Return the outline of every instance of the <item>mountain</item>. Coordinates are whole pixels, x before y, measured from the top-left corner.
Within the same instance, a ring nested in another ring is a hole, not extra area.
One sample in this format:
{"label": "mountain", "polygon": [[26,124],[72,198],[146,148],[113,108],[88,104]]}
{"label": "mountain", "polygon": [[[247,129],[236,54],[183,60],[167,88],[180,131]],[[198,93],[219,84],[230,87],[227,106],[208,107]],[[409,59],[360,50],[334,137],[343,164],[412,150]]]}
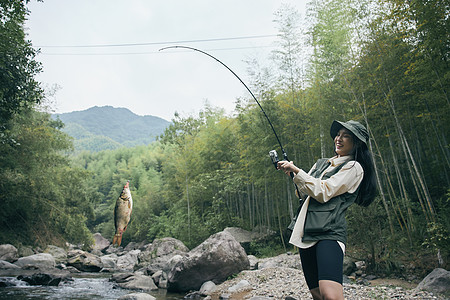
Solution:
{"label": "mountain", "polygon": [[146,145],[150,143],[163,133],[165,128],[169,126],[170,122],[158,117],[149,115],[143,116],[137,115],[125,108],[117,108],[110,106],[105,106],[101,107],[95,106],[86,110],[52,115],[54,119],[59,118],[65,125],[62,131],[68,134],[74,138],[75,151],[78,152],[83,150],[94,151],[98,151],[123,147],[131,147],[139,145]]}

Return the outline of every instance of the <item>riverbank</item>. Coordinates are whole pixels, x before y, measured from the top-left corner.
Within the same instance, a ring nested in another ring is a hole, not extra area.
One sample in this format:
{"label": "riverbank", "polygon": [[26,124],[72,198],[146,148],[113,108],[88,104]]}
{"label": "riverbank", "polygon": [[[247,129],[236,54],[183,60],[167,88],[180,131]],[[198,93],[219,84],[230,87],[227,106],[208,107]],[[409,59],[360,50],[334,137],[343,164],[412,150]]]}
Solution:
{"label": "riverbank", "polygon": [[[303,277],[302,271],[291,268],[278,267],[252,271],[243,271],[236,277],[218,285],[216,290],[210,296],[210,300],[228,299],[232,300],[249,299],[253,297],[265,297],[276,300],[278,299],[282,300],[289,296],[298,299],[312,299]],[[449,299],[443,296],[424,291],[419,291],[412,287],[413,284],[400,280],[378,279],[370,282],[369,286],[353,283],[344,283],[344,295],[346,300],[379,299]],[[248,284],[243,283],[245,280]]]}
{"label": "riverbank", "polygon": [[[227,299],[232,300],[250,299],[253,297],[266,297],[274,300],[283,299],[289,296],[299,300],[302,299],[312,299],[303,276],[301,268],[293,267],[298,259],[297,255],[282,255],[277,257],[277,266],[254,270],[247,270],[240,272],[237,276],[226,281],[221,284],[216,286],[216,290],[209,295],[211,300]],[[344,283],[344,295],[346,300],[397,299],[437,299],[441,300],[449,298],[442,295],[416,289],[418,283],[405,281],[400,279],[378,278],[362,284],[356,283],[349,281]],[[265,264],[270,264],[273,258],[268,258],[259,262]],[[280,258],[282,261],[280,266]]]}

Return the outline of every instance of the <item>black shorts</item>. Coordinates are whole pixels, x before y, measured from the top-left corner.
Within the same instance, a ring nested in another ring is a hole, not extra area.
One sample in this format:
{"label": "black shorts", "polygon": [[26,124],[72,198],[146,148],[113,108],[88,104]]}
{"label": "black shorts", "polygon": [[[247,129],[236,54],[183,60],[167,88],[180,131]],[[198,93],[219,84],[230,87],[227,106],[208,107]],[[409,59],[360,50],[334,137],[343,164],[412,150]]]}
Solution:
{"label": "black shorts", "polygon": [[329,280],[340,283],[342,286],[343,280],[343,252],[337,241],[327,240],[317,241],[315,245],[309,248],[299,250],[304,275],[308,286],[310,290],[319,287],[319,280]]}

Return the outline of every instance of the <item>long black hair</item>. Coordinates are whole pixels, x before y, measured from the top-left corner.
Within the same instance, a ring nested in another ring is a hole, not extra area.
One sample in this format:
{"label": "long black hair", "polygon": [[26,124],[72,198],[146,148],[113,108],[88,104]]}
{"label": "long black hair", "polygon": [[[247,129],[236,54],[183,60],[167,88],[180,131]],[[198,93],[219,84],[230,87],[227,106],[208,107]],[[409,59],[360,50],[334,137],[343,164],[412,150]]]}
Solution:
{"label": "long black hair", "polygon": [[360,163],[364,171],[363,179],[360,185],[358,194],[357,198],[354,202],[360,205],[366,207],[372,203],[377,194],[377,188],[375,176],[375,167],[373,161],[372,155],[368,148],[366,144],[360,140],[352,133],[355,145],[353,154],[356,161]]}

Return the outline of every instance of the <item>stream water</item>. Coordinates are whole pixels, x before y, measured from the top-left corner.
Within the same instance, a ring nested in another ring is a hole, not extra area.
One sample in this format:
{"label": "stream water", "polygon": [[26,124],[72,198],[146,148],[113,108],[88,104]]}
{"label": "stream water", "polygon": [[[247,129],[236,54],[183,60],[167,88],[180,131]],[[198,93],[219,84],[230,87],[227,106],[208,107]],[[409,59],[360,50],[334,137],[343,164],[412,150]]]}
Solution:
{"label": "stream water", "polygon": [[[57,286],[29,286],[26,282],[18,280],[14,277],[0,277],[0,282],[9,283],[11,283],[15,286],[0,287],[0,300],[17,300],[34,299],[38,300],[43,299],[75,299],[80,300],[103,299],[118,299],[120,296],[135,292],[135,291],[120,288],[114,283],[109,281],[109,277],[98,275],[97,276],[81,277],[73,277],[73,281],[62,283]],[[180,294],[172,294],[163,289],[156,291],[147,292],[158,300],[174,300],[183,299],[184,295]]]}

